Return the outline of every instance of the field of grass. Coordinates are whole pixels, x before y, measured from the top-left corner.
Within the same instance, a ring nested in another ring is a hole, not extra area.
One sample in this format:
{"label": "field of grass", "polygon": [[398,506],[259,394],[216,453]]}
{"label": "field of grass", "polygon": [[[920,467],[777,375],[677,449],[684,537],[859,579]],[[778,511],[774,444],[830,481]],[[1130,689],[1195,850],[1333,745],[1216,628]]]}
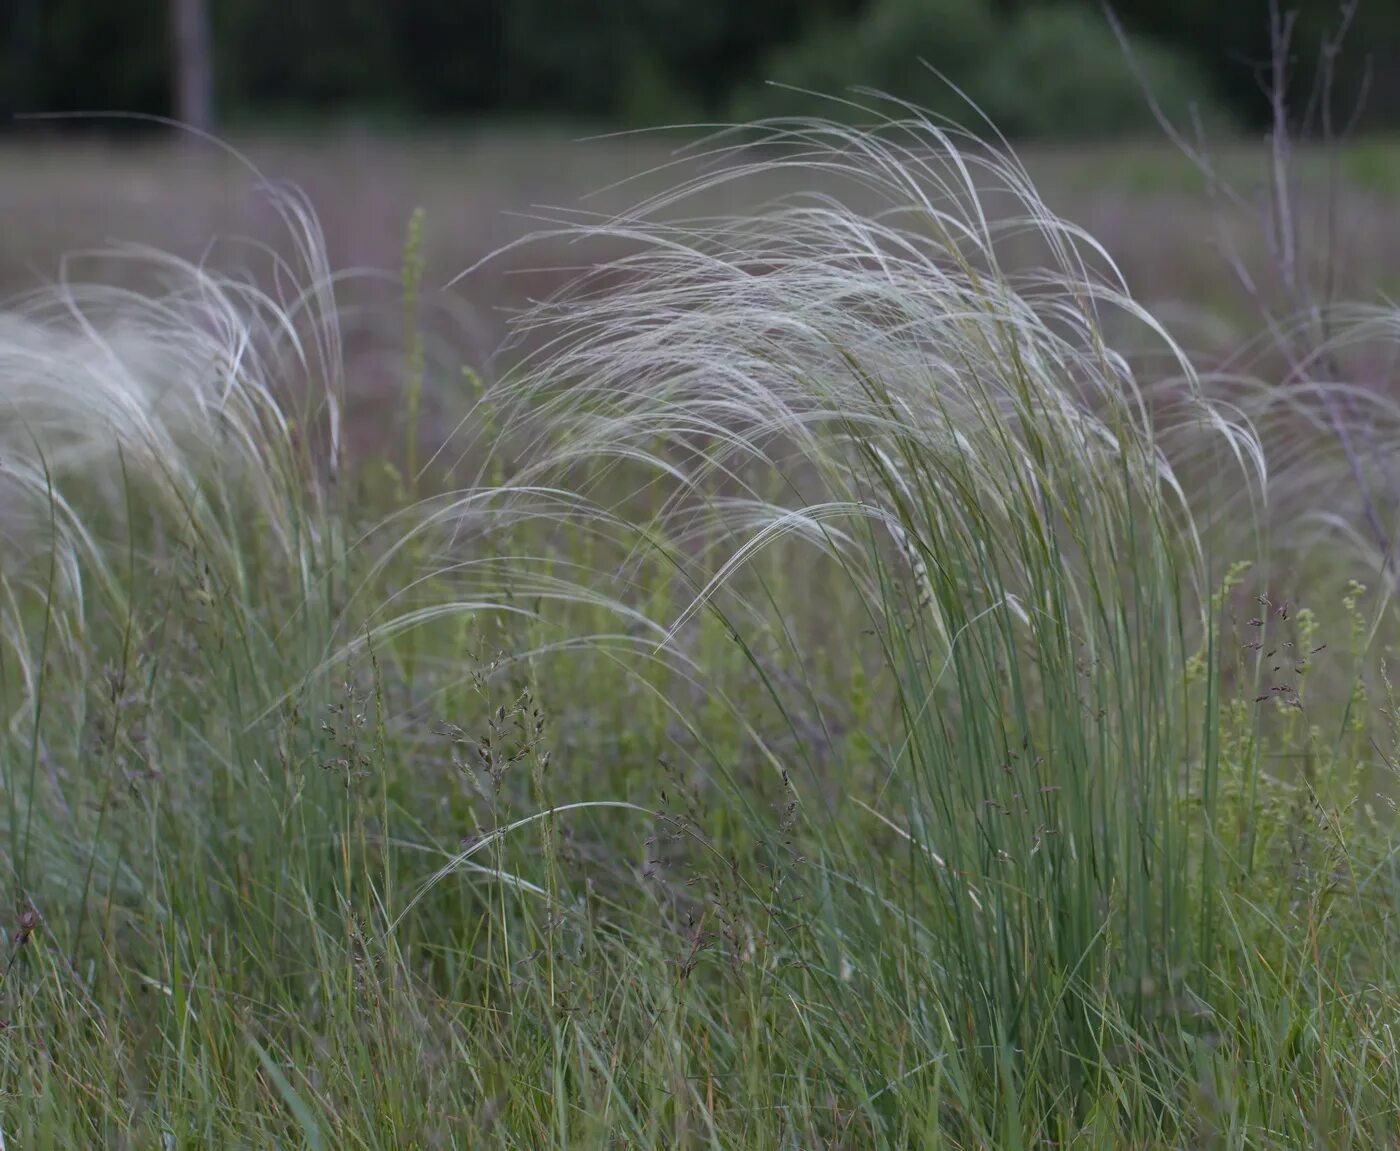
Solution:
{"label": "field of grass", "polygon": [[[1335,255],[1338,306],[1290,325],[1287,356],[1257,343],[1259,300],[1228,285],[1210,203],[1159,156],[988,154],[914,123],[863,136],[821,128],[659,172],[587,202],[591,213],[496,221],[500,210],[561,201],[666,159],[655,143],[561,144],[248,146],[264,169],[306,187],[251,196],[247,169],[203,154],[31,147],[5,185],[3,275],[21,294],[0,316],[0,923],[0,1147],[1376,1148],[1400,1139],[1400,889],[1391,535],[1400,519],[1400,401],[1384,388],[1400,318],[1380,297],[1397,244],[1386,153],[1347,153]],[[114,237],[152,245],[78,260],[58,278],[58,253]],[[1250,267],[1267,270],[1268,242],[1224,216]],[[449,288],[451,274],[526,238]],[[214,232],[252,241],[205,250]]]}

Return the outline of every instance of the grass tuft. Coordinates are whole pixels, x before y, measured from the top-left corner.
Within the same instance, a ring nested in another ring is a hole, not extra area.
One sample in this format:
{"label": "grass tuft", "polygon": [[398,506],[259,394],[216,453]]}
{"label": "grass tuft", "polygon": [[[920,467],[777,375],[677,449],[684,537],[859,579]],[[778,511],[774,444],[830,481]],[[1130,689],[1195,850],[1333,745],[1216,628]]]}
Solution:
{"label": "grass tuft", "polygon": [[[60,283],[0,317],[0,706],[0,760],[8,823],[0,854],[14,912],[0,983],[0,1130],[19,1147],[163,1145],[764,1147],[1379,1146],[1396,1136],[1394,766],[1390,583],[1336,420],[1399,427],[1389,400],[1328,379],[1199,372],[1090,236],[1049,210],[1014,156],[917,117],[867,132],[797,120],[714,140],[697,176],[615,217],[563,217],[526,242],[607,242],[615,254],[518,319],[509,372],[459,389],[462,421],[420,462],[428,362],[415,324],[427,233],[415,216],[404,255],[406,437],[369,462],[346,457],[336,282],[306,206],[281,199],[304,266],[276,269],[277,292],[144,251],[151,291]],[[810,190],[736,217],[687,210],[777,174]],[[1393,338],[1393,316],[1350,312],[1314,364]]]}

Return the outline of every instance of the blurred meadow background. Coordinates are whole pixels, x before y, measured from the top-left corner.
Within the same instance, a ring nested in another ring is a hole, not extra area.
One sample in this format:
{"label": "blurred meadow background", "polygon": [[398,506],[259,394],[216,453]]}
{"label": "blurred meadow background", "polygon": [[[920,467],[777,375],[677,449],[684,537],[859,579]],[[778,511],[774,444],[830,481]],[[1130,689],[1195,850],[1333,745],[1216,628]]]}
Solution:
{"label": "blurred meadow background", "polygon": [[1395,711],[1395,532],[1400,526],[1400,10],[1383,0],[1091,4],[1074,0],[588,0],[9,0],[0,20],[0,1145],[4,1147],[1375,1148],[1400,1141],[1400,712]]}

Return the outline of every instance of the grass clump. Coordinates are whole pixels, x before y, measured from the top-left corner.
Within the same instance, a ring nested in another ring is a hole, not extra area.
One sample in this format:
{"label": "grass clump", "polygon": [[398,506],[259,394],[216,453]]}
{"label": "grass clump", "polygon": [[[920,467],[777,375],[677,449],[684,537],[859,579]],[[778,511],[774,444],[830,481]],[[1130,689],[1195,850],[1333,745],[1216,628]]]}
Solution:
{"label": "grass clump", "polygon": [[[1393,915],[1399,893],[1388,810],[1387,602],[1285,603],[1278,528],[1344,468],[1323,448],[1283,487],[1267,465],[1325,388],[1277,393],[1198,375],[1091,239],[1047,210],[1016,161],[918,119],[865,134],[806,121],[773,126],[758,148],[720,141],[707,174],[607,222],[561,223],[565,238],[609,237],[626,251],[521,319],[519,367],[490,387],[473,381],[461,426],[420,467],[418,402],[427,369],[412,325],[421,256],[409,251],[408,485],[374,484],[342,458],[334,311],[312,233],[304,294],[277,299],[173,263],[165,290],[143,296],[69,290],[20,314],[0,350],[13,413],[3,611],[5,861],[17,918],[4,977],[0,1128],[20,1145],[577,1146],[1374,1146],[1395,1130]],[[687,199],[784,168],[805,174],[814,192],[748,218],[683,219]],[[1109,335],[1133,331],[1157,344],[1152,358],[1117,352]]]}

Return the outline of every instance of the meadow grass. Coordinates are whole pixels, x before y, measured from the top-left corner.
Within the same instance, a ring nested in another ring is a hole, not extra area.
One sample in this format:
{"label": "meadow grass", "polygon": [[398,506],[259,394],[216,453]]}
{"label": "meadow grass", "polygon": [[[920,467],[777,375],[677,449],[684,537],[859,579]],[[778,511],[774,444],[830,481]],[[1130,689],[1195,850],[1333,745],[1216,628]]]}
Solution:
{"label": "meadow grass", "polygon": [[[1091,237],[1049,211],[1017,159],[921,119],[862,134],[809,121],[769,126],[761,146],[721,136],[701,174],[621,214],[550,225],[523,245],[605,241],[618,253],[518,319],[516,364],[498,380],[434,384],[461,406],[454,432],[420,458],[422,220],[412,222],[404,263],[406,447],[392,460],[349,456],[336,283],[305,202],[277,198],[299,243],[271,290],[146,252],[155,290],[63,284],[15,304],[0,324],[0,698],[9,938],[0,969],[0,1135],[14,1147],[1373,1147],[1400,1133],[1395,920],[1400,894],[1389,783],[1400,742],[1386,657],[1394,633],[1385,540],[1368,536],[1367,502],[1335,434],[1337,410],[1383,447],[1400,424],[1392,402],[1324,376],[1274,383],[1198,372]],[[729,186],[778,177],[822,190],[738,215],[686,214]],[[1385,345],[1394,318],[1360,310],[1337,316],[1337,343]]]}

